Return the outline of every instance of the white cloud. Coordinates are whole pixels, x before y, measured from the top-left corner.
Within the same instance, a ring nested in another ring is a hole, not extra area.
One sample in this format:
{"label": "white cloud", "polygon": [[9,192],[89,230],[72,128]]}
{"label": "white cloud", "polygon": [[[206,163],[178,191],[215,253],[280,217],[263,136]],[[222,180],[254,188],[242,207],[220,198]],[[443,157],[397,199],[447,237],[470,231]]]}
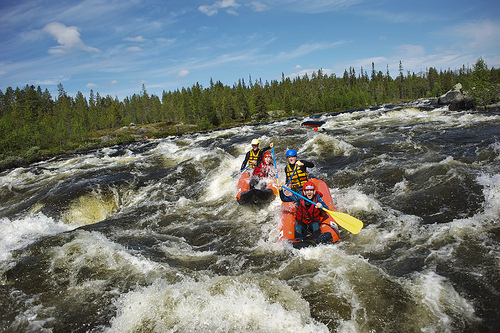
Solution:
{"label": "white cloud", "polygon": [[500,36],[500,23],[487,20],[482,21],[476,21],[464,23],[451,28],[448,32],[451,35],[462,43],[466,49],[479,49],[479,51],[492,48],[495,49],[500,46],[500,39],[497,37]]}
{"label": "white cloud", "polygon": [[262,2],[267,2],[276,7],[301,13],[321,13],[335,11],[345,9],[356,5],[360,3],[366,2],[366,0],[262,0]]}
{"label": "white cloud", "polygon": [[259,12],[264,11],[270,9],[270,7],[263,3],[259,1],[253,1],[250,3],[250,7],[252,7],[254,11]]}
{"label": "white cloud", "polygon": [[127,47],[126,50],[132,52],[138,52],[142,51],[142,48],[135,46],[131,46],[133,47]]}
{"label": "white cloud", "polygon": [[89,88],[96,88],[99,86],[93,83],[89,83],[84,87]]}
{"label": "white cloud", "polygon": [[127,37],[123,39],[124,41],[139,42],[144,42],[149,41],[142,36],[138,36],[136,37]]}
{"label": "white cloud", "polygon": [[276,58],[280,60],[287,59],[291,59],[306,55],[314,52],[327,49],[341,45],[346,42],[340,41],[338,42],[316,43],[311,43],[303,44],[296,48],[296,49],[289,52],[281,52]]}
{"label": "white cloud", "polygon": [[87,46],[80,38],[80,33],[78,32],[78,28],[74,26],[68,27],[58,22],[53,22],[46,25],[42,30],[48,33],[57,40],[60,45],[50,48],[48,52],[52,54],[63,54],[71,52],[74,49],[80,49],[89,52],[100,52],[99,49]]}
{"label": "white cloud", "polygon": [[109,82],[109,84],[114,85],[118,83],[118,81],[117,80],[113,80]]}
{"label": "white cloud", "polygon": [[35,85],[56,85],[62,82],[69,81],[71,77],[67,76],[59,76],[55,78],[54,78],[38,80],[34,80],[33,83]]}
{"label": "white cloud", "polygon": [[178,77],[185,77],[189,75],[190,74],[189,70],[185,70],[186,69],[182,70],[179,70],[177,74],[178,74]]}
{"label": "white cloud", "polygon": [[235,2],[237,1],[234,0],[221,0],[209,5],[203,5],[199,6],[198,10],[207,15],[210,16],[217,14],[218,14],[219,9],[226,9],[226,12],[232,15],[238,15],[235,11],[235,9],[239,8],[241,5]]}

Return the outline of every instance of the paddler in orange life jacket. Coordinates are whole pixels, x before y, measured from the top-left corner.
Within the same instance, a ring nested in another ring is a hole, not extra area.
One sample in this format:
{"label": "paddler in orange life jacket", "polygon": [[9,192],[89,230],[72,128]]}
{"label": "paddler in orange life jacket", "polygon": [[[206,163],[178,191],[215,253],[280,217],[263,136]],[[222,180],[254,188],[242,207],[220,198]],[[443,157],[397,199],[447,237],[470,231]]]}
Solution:
{"label": "paddler in orange life jacket", "polygon": [[271,152],[266,152],[263,157],[262,162],[258,166],[254,168],[251,179],[250,184],[250,189],[254,189],[257,185],[259,189],[264,189],[268,186],[267,181],[268,179],[276,176],[276,171],[275,167],[273,163],[273,158]]}
{"label": "paddler in orange life jacket", "polygon": [[239,173],[241,173],[248,163],[250,169],[255,167],[259,165],[262,161],[263,155],[266,151],[272,148],[273,144],[272,142],[269,147],[264,147],[266,148],[259,149],[259,140],[254,138],[251,142],[252,149],[248,152],[247,153],[245,158],[241,166]]}
{"label": "paddler in orange life jacket", "polygon": [[311,235],[315,236],[321,234],[320,225],[324,217],[322,208],[330,209],[322,199],[323,194],[316,190],[315,184],[310,181],[304,182],[302,195],[315,203],[314,205],[300,197],[297,194],[286,191],[291,195],[286,195],[280,185],[279,187],[278,185],[280,197],[283,202],[297,202],[297,207],[295,215],[295,238],[299,239]]}
{"label": "paddler in orange life jacket", "polygon": [[285,168],[286,182],[292,190],[298,192],[302,190],[304,183],[308,181],[308,174],[305,168],[310,168],[314,167],[314,163],[304,160],[297,160],[297,153],[295,149],[290,149],[285,153],[289,163]]}

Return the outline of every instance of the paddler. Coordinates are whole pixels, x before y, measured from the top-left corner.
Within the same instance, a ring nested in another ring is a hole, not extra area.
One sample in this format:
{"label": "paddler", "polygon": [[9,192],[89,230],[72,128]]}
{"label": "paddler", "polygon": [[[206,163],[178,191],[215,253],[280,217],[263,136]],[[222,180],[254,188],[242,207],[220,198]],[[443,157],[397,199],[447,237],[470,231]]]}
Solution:
{"label": "paddler", "polygon": [[[276,177],[275,167],[273,163],[273,157],[270,152],[266,152],[263,157],[263,161],[256,167],[254,168],[251,179],[250,184],[250,189],[256,188],[256,185],[260,183],[266,186],[259,186],[264,188],[259,189],[263,189],[267,187],[267,182],[261,182],[261,180],[266,180],[271,177]],[[271,145],[272,148],[272,142]]]}
{"label": "paddler", "polygon": [[286,182],[292,190],[298,192],[302,190],[304,183],[308,181],[308,174],[306,168],[310,168],[314,167],[314,163],[304,160],[297,160],[297,152],[293,149],[289,149],[286,153],[288,164],[285,168]]}
{"label": "paddler", "polygon": [[257,166],[262,162],[263,154],[268,150],[272,148],[273,144],[272,142],[269,147],[267,147],[260,149],[259,146],[259,140],[254,138],[251,142],[252,149],[248,152],[247,153],[245,158],[241,166],[239,173],[241,173],[246,167],[248,162],[249,168],[253,168]]}
{"label": "paddler", "polygon": [[330,209],[322,199],[323,194],[316,190],[315,184],[310,181],[306,181],[303,186],[302,195],[316,204],[314,205],[294,193],[290,193],[288,190],[286,195],[280,185],[278,186],[280,197],[283,202],[297,202],[297,207],[295,215],[295,238],[298,239],[304,238],[311,235],[314,236],[318,236],[321,232],[320,225],[324,218],[322,208]]}

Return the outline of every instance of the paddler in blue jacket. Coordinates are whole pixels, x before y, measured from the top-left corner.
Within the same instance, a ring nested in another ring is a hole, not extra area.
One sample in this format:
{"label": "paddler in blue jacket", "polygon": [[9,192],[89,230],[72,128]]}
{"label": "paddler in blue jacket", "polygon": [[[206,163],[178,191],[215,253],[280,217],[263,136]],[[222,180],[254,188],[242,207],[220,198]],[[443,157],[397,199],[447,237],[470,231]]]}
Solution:
{"label": "paddler in blue jacket", "polygon": [[268,150],[272,148],[273,144],[272,142],[269,147],[264,147],[266,148],[259,149],[259,140],[254,138],[251,142],[252,149],[248,152],[247,153],[245,158],[241,166],[239,173],[241,173],[245,168],[248,162],[249,166],[249,168],[253,168],[257,166],[261,163],[263,158],[263,154]]}
{"label": "paddler in blue jacket", "polygon": [[314,202],[314,205],[295,194],[285,190],[287,193],[286,195],[281,186],[278,186],[280,197],[283,202],[297,202],[297,207],[295,215],[295,238],[299,239],[304,238],[310,235],[316,236],[320,234],[320,225],[324,218],[322,207],[328,210],[330,209],[323,200],[322,195],[319,191],[316,191],[316,187],[314,183],[310,181],[306,181],[303,186],[303,196]]}
{"label": "paddler in blue jacket", "polygon": [[294,191],[298,192],[302,190],[304,183],[308,181],[308,174],[306,168],[310,168],[314,167],[314,163],[304,160],[297,160],[297,153],[295,149],[290,149],[285,153],[289,163],[285,168],[286,180],[286,184],[290,185],[289,187]]}

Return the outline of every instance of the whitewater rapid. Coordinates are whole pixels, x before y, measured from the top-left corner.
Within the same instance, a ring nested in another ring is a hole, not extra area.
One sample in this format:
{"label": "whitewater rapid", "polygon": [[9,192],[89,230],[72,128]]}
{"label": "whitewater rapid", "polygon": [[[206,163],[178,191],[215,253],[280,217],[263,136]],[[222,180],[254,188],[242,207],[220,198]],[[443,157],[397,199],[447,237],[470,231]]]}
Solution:
{"label": "whitewater rapid", "polygon": [[[473,111],[458,112],[418,105],[400,105],[242,126],[223,130],[146,141],[62,156],[26,167],[0,173],[0,329],[11,332],[444,332],[492,332],[500,326],[499,256],[500,182],[500,114]],[[237,177],[229,178],[239,169],[253,138],[258,138],[264,147],[273,141],[282,180],[286,149],[297,149],[299,157],[316,163],[310,173],[327,182],[337,209],[363,220],[365,227],[355,236],[342,229],[339,243],[298,250],[278,242],[280,199],[264,207],[240,206],[236,201]],[[299,125],[312,119],[326,122],[317,131]]]}

